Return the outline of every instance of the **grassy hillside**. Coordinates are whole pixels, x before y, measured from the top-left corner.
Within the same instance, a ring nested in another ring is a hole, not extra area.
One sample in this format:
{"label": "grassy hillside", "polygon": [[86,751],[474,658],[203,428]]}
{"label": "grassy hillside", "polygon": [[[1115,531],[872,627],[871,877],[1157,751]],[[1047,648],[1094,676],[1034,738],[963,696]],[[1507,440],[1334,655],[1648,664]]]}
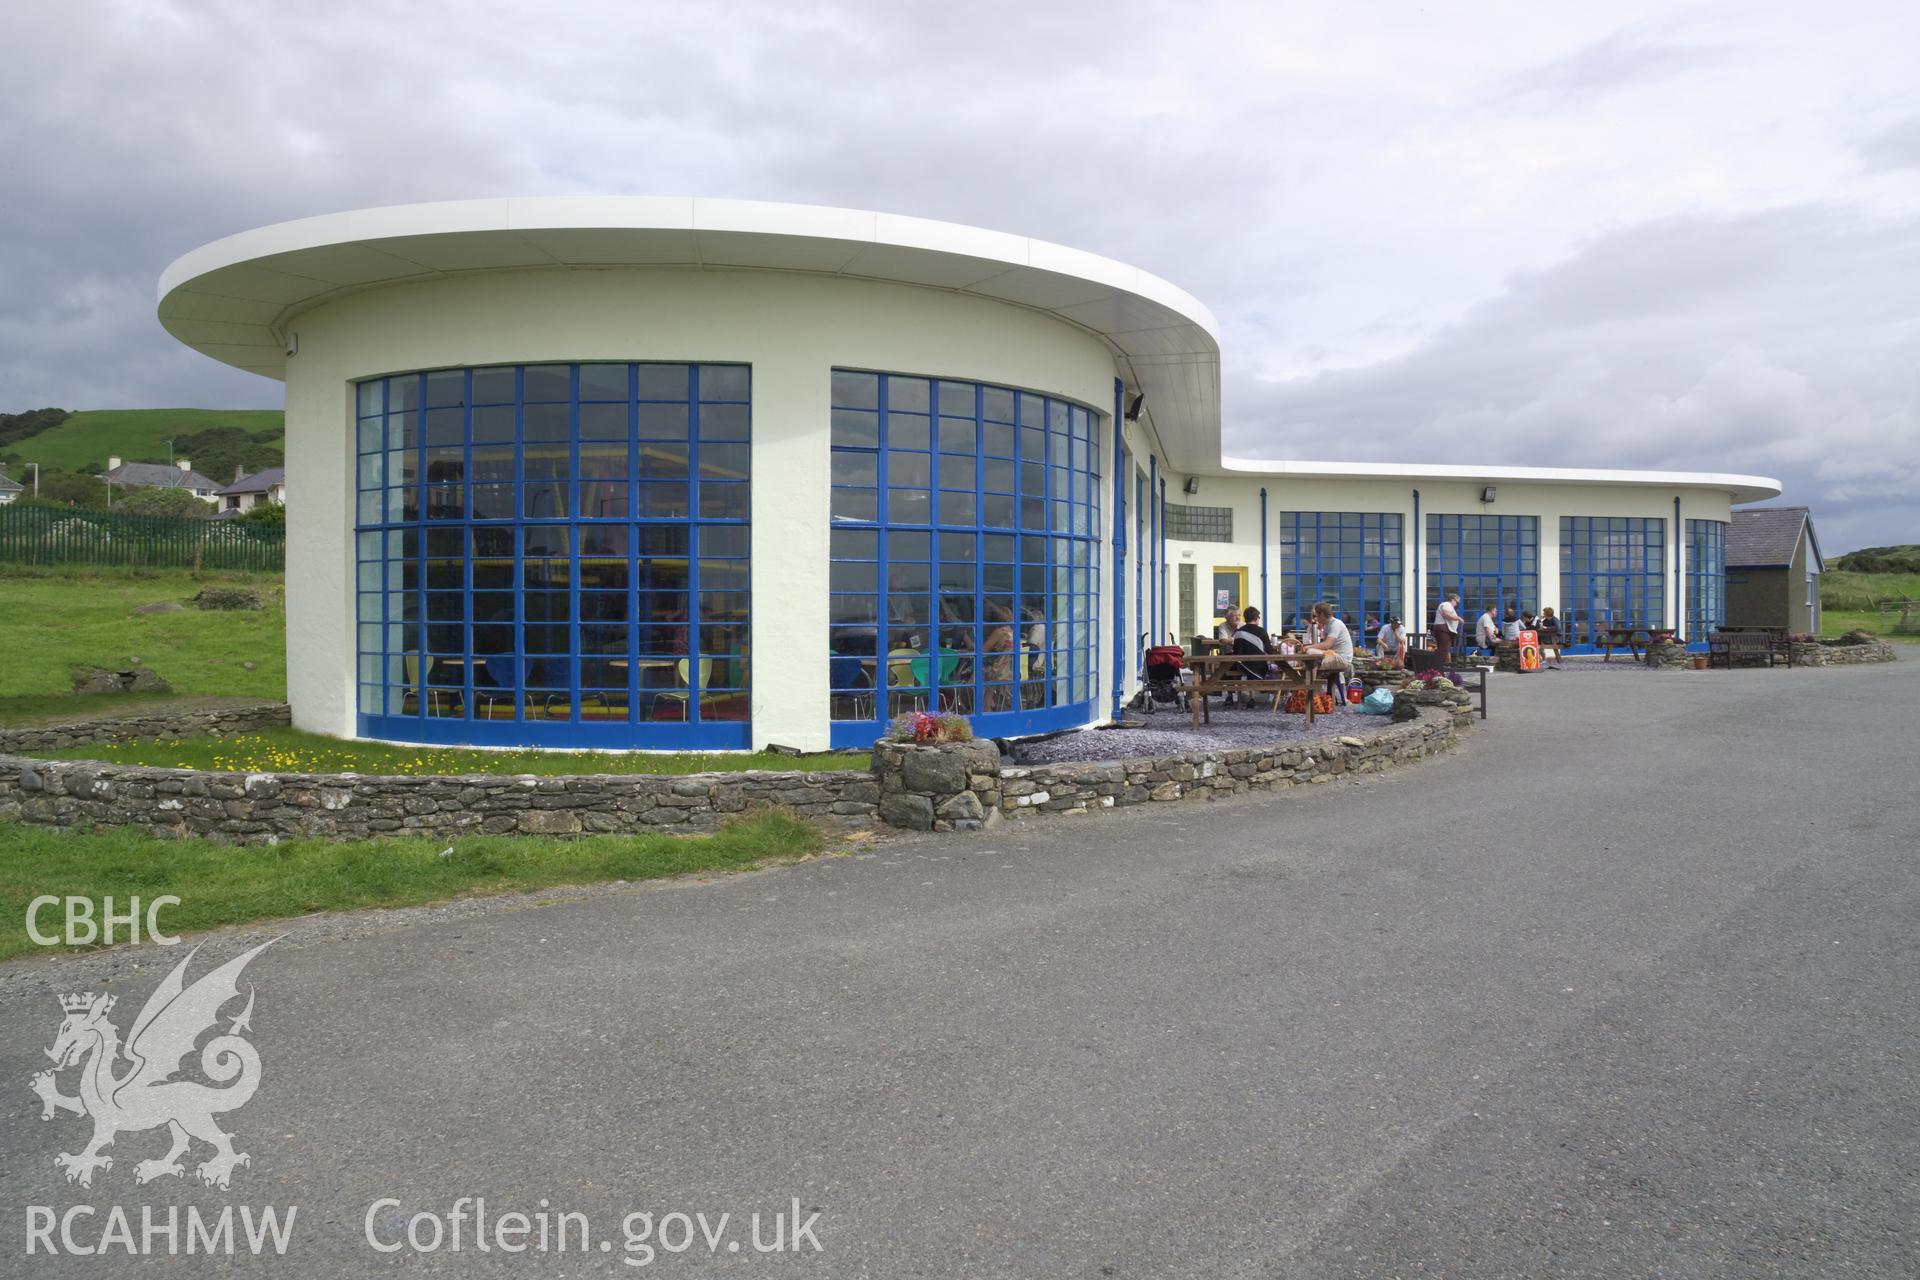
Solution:
{"label": "grassy hillside", "polygon": [[[130,410],[87,410],[77,412],[56,427],[25,438],[4,450],[50,470],[74,471],[116,455],[126,459],[167,460],[167,440],[214,427],[234,427],[263,438],[278,449],[284,430],[283,410],[215,410],[182,408]],[[224,482],[230,475],[209,477]]]}

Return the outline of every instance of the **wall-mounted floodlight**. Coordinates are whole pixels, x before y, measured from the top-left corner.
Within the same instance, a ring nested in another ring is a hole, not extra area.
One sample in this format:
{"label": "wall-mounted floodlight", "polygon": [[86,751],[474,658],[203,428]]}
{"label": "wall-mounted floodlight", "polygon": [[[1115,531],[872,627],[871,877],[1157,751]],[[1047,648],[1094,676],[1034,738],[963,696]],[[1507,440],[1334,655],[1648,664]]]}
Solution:
{"label": "wall-mounted floodlight", "polygon": [[1142,417],[1146,400],[1145,392],[1134,394],[1127,406],[1124,415],[1124,420],[1128,422],[1136,422]]}
{"label": "wall-mounted floodlight", "polygon": [[1183,486],[1183,490],[1186,494],[1191,495],[1197,494],[1199,490],[1199,485],[1197,477],[1190,476],[1186,478]]}
{"label": "wall-mounted floodlight", "polygon": [[1481,499],[1483,503],[1490,504],[1495,501],[1497,490],[1496,486],[1489,485],[1484,487],[1482,492]]}

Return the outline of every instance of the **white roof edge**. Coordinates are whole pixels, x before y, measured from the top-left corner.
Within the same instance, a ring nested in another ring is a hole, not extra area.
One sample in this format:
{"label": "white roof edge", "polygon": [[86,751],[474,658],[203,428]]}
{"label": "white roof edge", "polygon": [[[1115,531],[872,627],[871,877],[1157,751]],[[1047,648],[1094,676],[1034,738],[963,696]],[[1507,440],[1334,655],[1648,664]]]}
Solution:
{"label": "white roof edge", "polygon": [[1306,478],[1373,478],[1506,481],[1557,484],[1623,484],[1663,487],[1709,488],[1727,491],[1736,502],[1751,502],[1780,495],[1782,482],[1768,477],[1728,473],[1675,472],[1652,470],[1427,464],[1280,461],[1222,456],[1222,468],[1229,473]]}
{"label": "white roof edge", "polygon": [[1043,240],[931,219],[807,204],[684,197],[558,196],[479,199],[386,206],[296,219],[247,230],[198,247],[174,260],[160,274],[157,303],[198,276],[258,258],[340,244],[421,235],[562,228],[714,231],[838,240],[973,257],[1083,279],[1127,291],[1173,310],[1206,332],[1218,348],[1219,326],[1211,311],[1193,295],[1164,279],[1119,261]]}

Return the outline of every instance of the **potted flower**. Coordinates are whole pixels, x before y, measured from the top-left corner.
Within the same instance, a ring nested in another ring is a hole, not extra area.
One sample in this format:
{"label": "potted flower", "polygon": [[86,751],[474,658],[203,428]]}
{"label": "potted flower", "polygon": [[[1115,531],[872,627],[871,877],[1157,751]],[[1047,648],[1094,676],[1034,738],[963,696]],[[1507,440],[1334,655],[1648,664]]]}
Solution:
{"label": "potted flower", "polygon": [[910,742],[919,745],[934,745],[970,742],[973,737],[970,723],[964,715],[922,711],[903,714],[892,721],[888,736],[895,741]]}

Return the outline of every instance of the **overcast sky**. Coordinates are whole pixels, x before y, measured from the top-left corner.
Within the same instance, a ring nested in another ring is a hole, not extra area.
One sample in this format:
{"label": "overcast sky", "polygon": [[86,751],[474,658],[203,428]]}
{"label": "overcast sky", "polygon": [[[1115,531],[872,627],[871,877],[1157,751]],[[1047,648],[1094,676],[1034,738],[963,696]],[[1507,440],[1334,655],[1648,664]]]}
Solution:
{"label": "overcast sky", "polygon": [[1920,5],[1903,1],[1459,5],[797,0],[774,3],[260,3],[12,0],[0,9],[8,91],[0,125],[0,407],[279,406],[280,385],[218,365],[172,342],[154,320],[155,280],[168,261],[203,242],[266,222],[369,205],[508,194],[697,194],[826,203],[945,218],[1054,240],[1138,264],[1196,293],[1222,322],[1228,451],[1244,456],[1723,469],[1774,475],[1816,512],[1827,552],[1920,535]]}

